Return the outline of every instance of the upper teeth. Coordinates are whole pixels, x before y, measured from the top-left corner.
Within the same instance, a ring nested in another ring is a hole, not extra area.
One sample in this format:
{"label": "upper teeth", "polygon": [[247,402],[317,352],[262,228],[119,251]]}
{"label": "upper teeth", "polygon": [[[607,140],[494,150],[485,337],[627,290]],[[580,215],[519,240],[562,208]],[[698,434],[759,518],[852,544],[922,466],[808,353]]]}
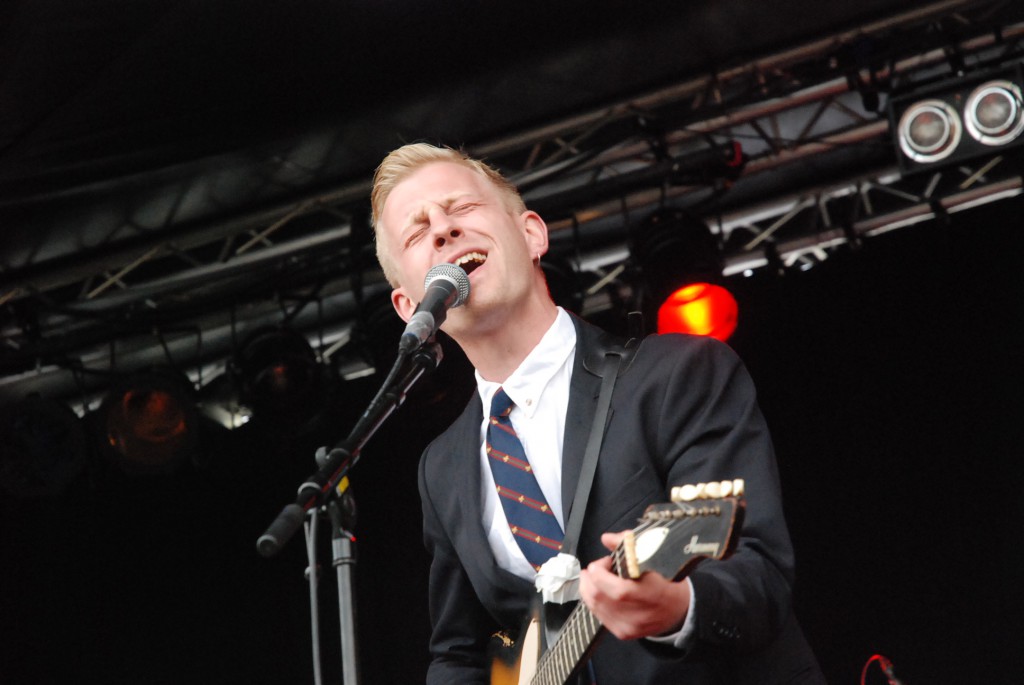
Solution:
{"label": "upper teeth", "polygon": [[460,267],[467,263],[472,261],[479,262],[484,262],[488,256],[480,252],[471,252],[463,255],[454,261],[455,265]]}

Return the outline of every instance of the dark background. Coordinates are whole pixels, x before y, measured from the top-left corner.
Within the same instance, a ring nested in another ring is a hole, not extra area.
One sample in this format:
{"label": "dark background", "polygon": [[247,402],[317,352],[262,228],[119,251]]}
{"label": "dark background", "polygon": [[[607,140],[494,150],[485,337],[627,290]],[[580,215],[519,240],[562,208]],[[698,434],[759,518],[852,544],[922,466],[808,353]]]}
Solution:
{"label": "dark background", "polygon": [[[634,4],[580,0],[552,3],[302,0],[13,0],[0,4],[0,416],[28,391],[55,392],[57,400],[81,400],[72,373],[106,349],[123,365],[139,349],[162,360],[161,343],[179,330],[205,332],[206,359],[167,354],[194,366],[221,362],[233,352],[225,321],[281,324],[287,295],[314,293],[333,326],[365,313],[336,305],[360,286],[381,285],[368,244],[355,239],[372,169],[396,144],[421,139],[494,151],[508,170],[525,171],[532,144],[507,141],[577,115],[643,102],[645,95],[822,40],[825,45],[777,70],[722,79],[722,107],[701,92],[610,119],[590,138],[567,126],[583,157],[623,144],[641,149],[625,163],[651,162],[659,133],[682,135],[687,126],[866,70],[881,74],[895,59],[948,49],[948,59],[880,86],[883,98],[954,74],[958,40],[985,35],[985,26],[1020,28],[1021,4],[989,0],[949,3],[929,18],[828,43],[830,36],[938,3],[921,0],[810,3],[805,0],[653,0]],[[866,239],[858,250],[834,246],[810,271],[729,279],[740,303],[740,326],[730,341],[752,373],[775,440],[788,520],[798,556],[795,608],[830,683],[855,683],[871,654],[885,653],[905,684],[1015,682],[1022,669],[1022,556],[1017,549],[1024,436],[1021,196]],[[59,497],[0,498],[0,685],[64,683],[311,683],[306,554],[298,536],[272,560],[256,554],[256,539],[313,469],[313,451],[344,436],[381,379],[367,376],[334,389],[321,420],[306,431],[259,419],[232,433],[205,426],[198,458],[170,474],[134,478],[98,456]],[[442,369],[421,383],[365,450],[351,477],[358,505],[358,635],[365,683],[420,682],[427,664],[426,559],[421,540],[415,464],[424,445],[460,411],[473,386],[466,360],[449,345]],[[710,211],[734,211],[897,167],[884,108],[863,106],[856,124],[883,122],[874,136],[742,176]],[[298,250],[250,270],[218,257],[313,198],[335,212],[301,217],[273,238],[286,247],[347,223],[351,233],[309,255]],[[771,162],[826,131],[803,138],[805,119],[791,112],[774,138],[739,127],[716,136],[738,136],[754,162]],[[334,575],[323,571],[320,603],[326,682],[340,683]],[[585,251],[624,242],[629,229],[612,214],[583,240]],[[83,295],[151,248],[170,248],[94,300]],[[540,183],[532,189],[558,210],[563,248],[572,211]],[[996,46],[1002,60],[1020,65],[1021,32]],[[102,395],[118,365],[111,359],[85,390]],[[994,172],[1020,176],[1021,163],[1008,157]],[[215,283],[195,276],[209,265],[224,267]],[[947,184],[964,180],[957,165],[949,165]],[[565,142],[542,140],[543,156]],[[874,666],[867,683],[884,681]]]}
{"label": "dark background", "polygon": [[[877,238],[855,253],[841,253],[810,273],[739,283],[741,323],[731,343],[749,365],[774,435],[784,485],[787,514],[799,559],[796,609],[830,683],[856,683],[866,658],[878,651],[892,659],[905,683],[1012,682],[1021,667],[1021,558],[1014,538],[1021,511],[1022,382],[1020,307],[1024,291],[1017,264],[1024,242],[1019,223],[1022,202],[1014,200],[958,215],[950,226],[934,221]],[[310,682],[310,646],[303,543],[297,537],[280,556],[266,561],[255,553],[255,539],[311,469],[315,436],[293,441],[251,425],[249,430],[222,437],[205,468],[188,467],[167,478],[133,480],[113,470],[99,471],[60,500],[23,503],[3,509],[0,680],[6,683],[106,682],[207,683]],[[416,392],[365,451],[352,476],[359,505],[358,621],[364,679],[370,683],[419,681],[427,662],[426,571],[415,482],[417,452],[457,408],[454,396],[432,406],[430,391],[450,382],[465,396],[465,364],[450,356],[427,391]],[[322,593],[326,672],[339,679],[334,577],[326,573]]]}

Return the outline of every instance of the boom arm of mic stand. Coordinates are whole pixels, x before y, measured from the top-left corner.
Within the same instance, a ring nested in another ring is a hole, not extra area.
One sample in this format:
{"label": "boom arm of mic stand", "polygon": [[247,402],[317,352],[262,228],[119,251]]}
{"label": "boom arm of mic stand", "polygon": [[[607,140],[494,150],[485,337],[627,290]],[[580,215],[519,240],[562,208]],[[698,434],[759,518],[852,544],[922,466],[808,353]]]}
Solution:
{"label": "boom arm of mic stand", "polygon": [[301,526],[307,512],[320,504],[323,498],[330,498],[337,485],[357,462],[362,448],[394,410],[403,403],[409,390],[426,370],[432,370],[440,363],[442,356],[440,345],[432,341],[420,347],[405,364],[407,368],[390,387],[384,388],[370,404],[348,436],[339,446],[329,452],[322,466],[299,487],[296,502],[287,505],[257,540],[257,550],[263,557],[270,557],[279,552]]}

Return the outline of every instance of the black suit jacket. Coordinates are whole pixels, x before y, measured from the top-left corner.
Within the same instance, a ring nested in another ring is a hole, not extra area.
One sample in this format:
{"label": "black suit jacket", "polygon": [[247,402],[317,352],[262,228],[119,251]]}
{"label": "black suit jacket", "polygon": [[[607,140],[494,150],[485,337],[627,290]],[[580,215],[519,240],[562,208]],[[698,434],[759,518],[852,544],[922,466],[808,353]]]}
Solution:
{"label": "black suit jacket", "polygon": [[[746,480],[747,511],[738,548],[729,560],[704,562],[690,575],[696,599],[696,638],[686,652],[644,640],[624,642],[605,635],[593,659],[600,683],[744,683],[823,682],[815,660],[791,614],[792,548],[784,520],[776,466],[769,435],[745,369],[727,346],[705,338],[673,335],[647,337],[618,379],[577,552],[583,565],[607,553],[599,541],[600,533],[632,528],[649,503],[667,501],[673,485],[739,478]],[[498,567],[488,544],[482,520],[479,458],[482,406],[475,394],[459,419],[424,451],[419,472],[426,546],[433,556],[428,589],[433,632],[428,683],[489,683],[488,641],[497,630],[517,631],[535,593],[531,584]],[[598,396],[604,352],[613,342],[603,332],[574,318],[578,336],[563,446],[562,500],[571,506]]]}

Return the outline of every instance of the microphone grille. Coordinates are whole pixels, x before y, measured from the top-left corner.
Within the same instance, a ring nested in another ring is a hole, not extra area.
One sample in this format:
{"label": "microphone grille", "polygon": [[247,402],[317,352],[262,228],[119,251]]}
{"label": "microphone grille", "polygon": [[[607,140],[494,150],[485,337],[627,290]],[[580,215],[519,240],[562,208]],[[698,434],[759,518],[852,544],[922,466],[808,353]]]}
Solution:
{"label": "microphone grille", "polygon": [[460,306],[468,299],[470,290],[470,284],[467,273],[460,267],[456,265],[448,263],[443,263],[434,266],[427,272],[424,283],[424,287],[428,288],[432,282],[440,278],[447,280],[453,283],[456,287],[458,294],[457,298],[451,306],[453,308]]}

